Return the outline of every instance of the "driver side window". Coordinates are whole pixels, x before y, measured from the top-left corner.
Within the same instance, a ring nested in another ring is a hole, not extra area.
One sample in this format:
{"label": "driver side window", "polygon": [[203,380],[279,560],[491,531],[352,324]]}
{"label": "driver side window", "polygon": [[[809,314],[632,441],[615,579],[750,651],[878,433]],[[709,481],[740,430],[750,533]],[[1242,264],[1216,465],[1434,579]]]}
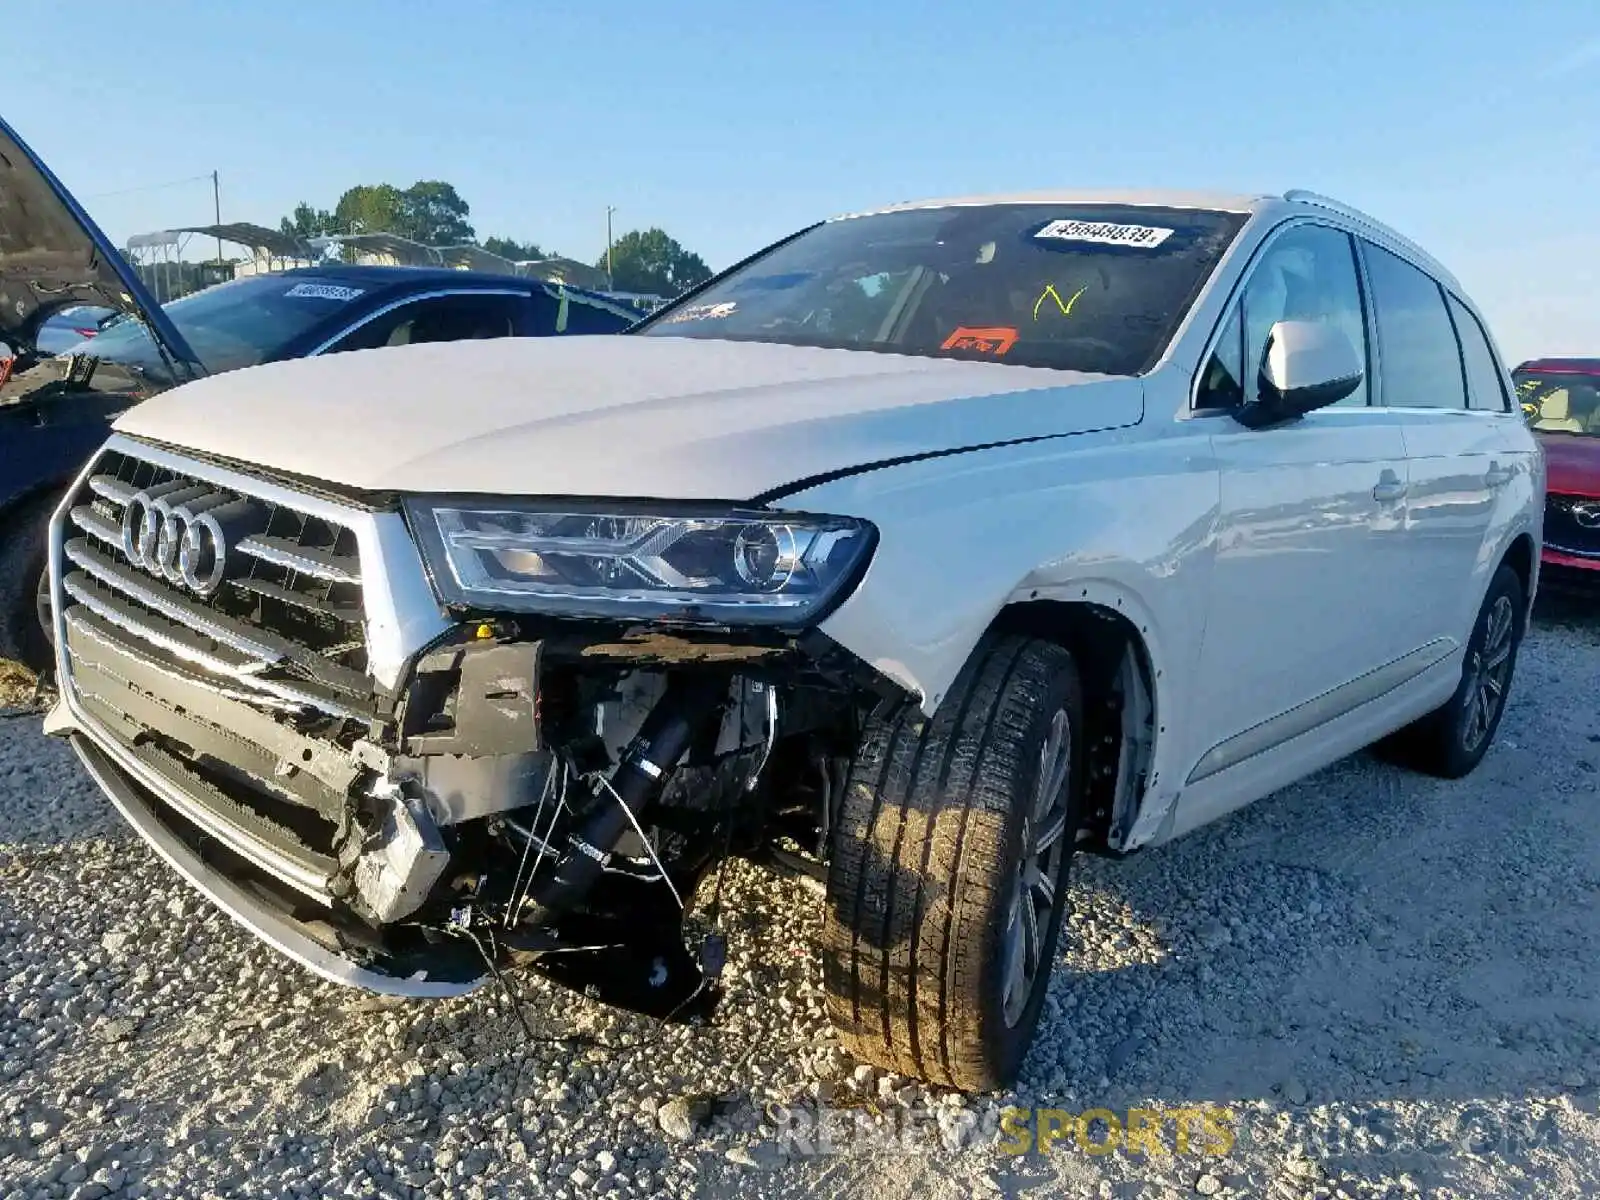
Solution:
{"label": "driver side window", "polygon": [[[1272,325],[1281,320],[1328,322],[1346,335],[1363,364],[1369,361],[1361,291],[1352,244],[1347,234],[1322,226],[1304,225],[1292,228],[1274,240],[1252,270],[1241,299],[1231,315],[1203,373],[1197,400],[1199,407],[1226,408],[1257,401],[1260,371]],[[1368,404],[1368,384],[1365,378],[1350,395],[1337,402],[1338,406],[1361,407]]]}

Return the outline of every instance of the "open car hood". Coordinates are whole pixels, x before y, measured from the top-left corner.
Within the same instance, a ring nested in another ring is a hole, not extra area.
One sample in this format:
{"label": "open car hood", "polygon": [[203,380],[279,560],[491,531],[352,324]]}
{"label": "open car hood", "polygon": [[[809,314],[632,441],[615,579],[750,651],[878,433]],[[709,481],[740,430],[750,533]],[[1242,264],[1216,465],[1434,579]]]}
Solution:
{"label": "open car hood", "polygon": [[101,304],[140,318],[175,363],[184,364],[192,377],[204,373],[197,357],[134,271],[68,191],[7,123],[0,119],[0,336],[16,349],[31,348],[39,326],[52,312],[74,304]]}

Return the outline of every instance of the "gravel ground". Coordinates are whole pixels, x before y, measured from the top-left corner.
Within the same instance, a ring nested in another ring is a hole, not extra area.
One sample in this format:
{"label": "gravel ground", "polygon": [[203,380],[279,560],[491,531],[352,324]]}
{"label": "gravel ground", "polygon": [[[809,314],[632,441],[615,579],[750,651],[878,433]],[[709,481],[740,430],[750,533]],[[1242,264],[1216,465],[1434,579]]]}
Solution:
{"label": "gravel ground", "polygon": [[[518,982],[540,1042],[529,1044],[495,991],[440,1004],[386,1003],[322,983],[263,949],[198,898],[120,825],[63,745],[40,736],[36,718],[0,720],[0,1197],[418,1195],[950,1197],[998,1195],[1563,1197],[1600,1193],[1600,957],[1595,916],[1600,887],[1600,617],[1573,610],[1545,617],[1527,641],[1499,743],[1473,778],[1455,785],[1409,776],[1360,755],[1173,845],[1122,862],[1084,861],[1075,877],[1071,934],[1019,1092],[983,1102],[935,1095],[852,1064],[831,1044],[819,996],[817,904],[800,885],[744,867],[731,871],[730,992],[711,1028],[656,1028],[528,979]],[[1002,1152],[1018,1143],[994,1125],[1007,1105],[1065,1110],[1067,1134],[1048,1154]],[[1109,1109],[1120,1127],[1135,1107],[1163,1114],[1161,1141],[1131,1150],[1102,1122],[1074,1129],[1072,1114]],[[1177,1145],[1174,1109],[1208,1105],[1216,1135]]]}

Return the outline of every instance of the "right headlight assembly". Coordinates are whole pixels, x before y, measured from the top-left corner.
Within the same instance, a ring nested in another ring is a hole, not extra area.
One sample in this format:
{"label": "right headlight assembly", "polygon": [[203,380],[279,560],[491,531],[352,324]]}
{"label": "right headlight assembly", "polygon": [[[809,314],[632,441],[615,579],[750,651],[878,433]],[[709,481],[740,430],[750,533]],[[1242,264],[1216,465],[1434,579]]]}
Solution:
{"label": "right headlight assembly", "polygon": [[865,521],[845,517],[597,502],[542,504],[513,498],[406,499],[407,514],[441,598],[449,605],[480,611],[523,612],[608,619],[663,619],[721,625],[803,626],[823,615],[860,576],[877,540],[875,528]]}

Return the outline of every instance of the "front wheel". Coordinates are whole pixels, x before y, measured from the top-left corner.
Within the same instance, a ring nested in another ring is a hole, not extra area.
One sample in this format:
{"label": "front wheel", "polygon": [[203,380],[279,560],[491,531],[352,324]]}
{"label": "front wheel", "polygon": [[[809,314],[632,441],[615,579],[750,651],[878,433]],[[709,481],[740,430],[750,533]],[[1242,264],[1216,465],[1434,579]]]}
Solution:
{"label": "front wheel", "polygon": [[1525,626],[1526,606],[1522,583],[1514,571],[1502,564],[1495,573],[1470,636],[1458,689],[1447,703],[1386,739],[1379,747],[1381,753],[1404,766],[1439,777],[1454,779],[1467,775],[1480,763],[1492,742],[1504,711]]}
{"label": "front wheel", "polygon": [[1013,1081],[1034,1032],[1044,1000],[1064,908],[1067,869],[1079,825],[1083,777],[1082,698],[1075,662],[1063,647],[1030,638],[1004,636],[979,648],[932,719],[908,709],[869,724],[841,806],[829,879],[824,935],[824,977],[830,1012],[845,1048],[857,1058],[938,1084],[973,1091],[993,1090]]}
{"label": "front wheel", "polygon": [[47,534],[49,521],[59,498],[52,496],[32,501],[11,514],[0,533],[0,658],[10,658],[41,674],[52,664],[53,652],[42,622],[48,611],[48,595],[42,594],[45,584]]}

